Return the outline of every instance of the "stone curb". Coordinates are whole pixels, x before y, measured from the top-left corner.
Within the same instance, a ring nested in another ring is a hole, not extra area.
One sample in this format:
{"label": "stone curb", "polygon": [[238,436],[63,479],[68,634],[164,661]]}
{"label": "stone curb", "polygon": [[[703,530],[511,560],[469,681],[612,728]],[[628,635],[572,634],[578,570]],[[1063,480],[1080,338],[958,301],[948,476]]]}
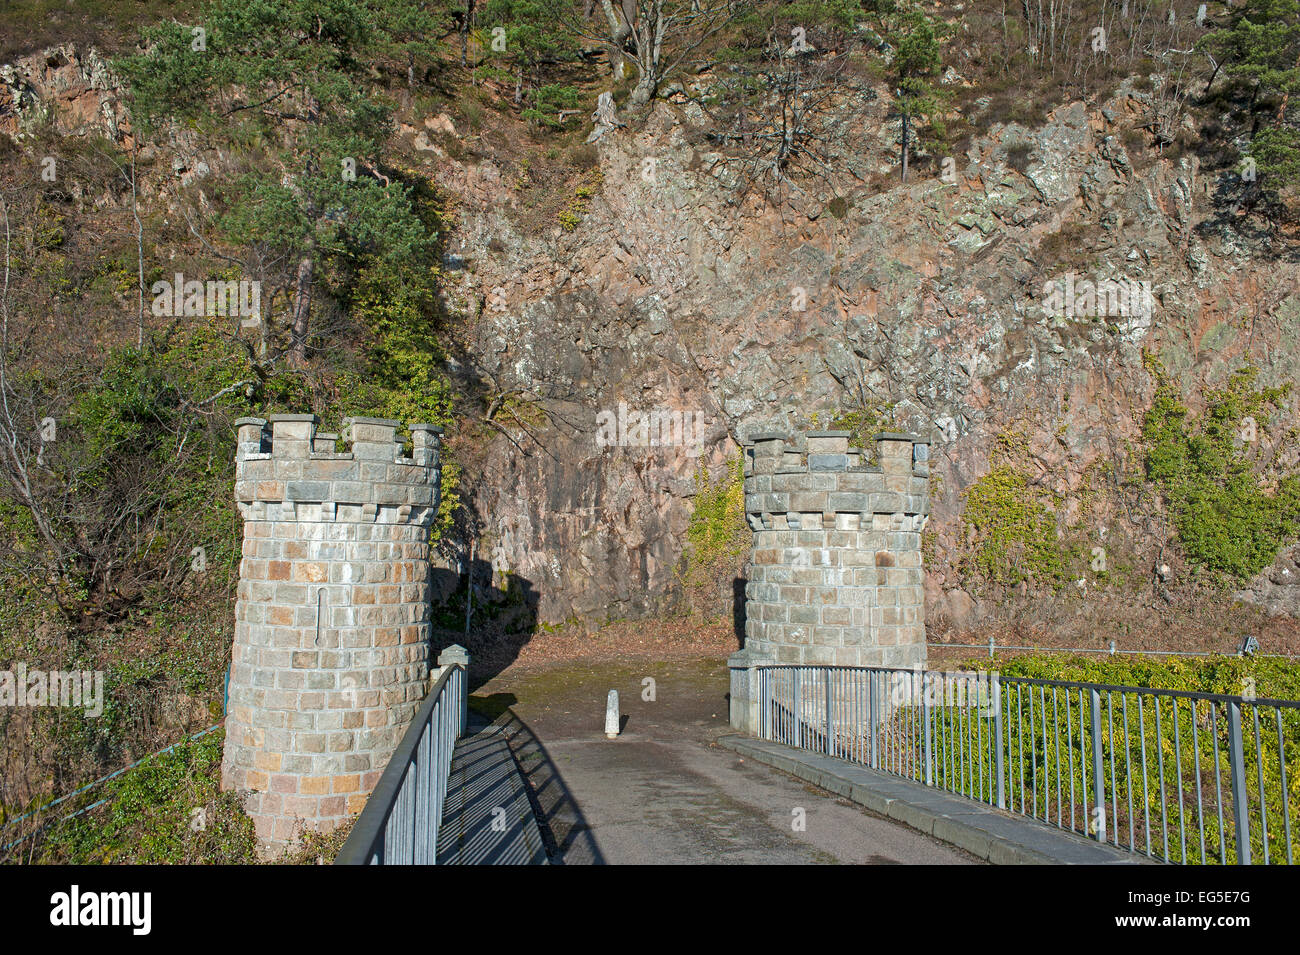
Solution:
{"label": "stone curb", "polygon": [[994,864],[1081,864],[1130,865],[1148,862],[1145,858],[1028,820],[961,797],[826,756],[798,750],[776,743],[728,734],[716,740],[719,745],[808,782],[877,813],[953,845]]}

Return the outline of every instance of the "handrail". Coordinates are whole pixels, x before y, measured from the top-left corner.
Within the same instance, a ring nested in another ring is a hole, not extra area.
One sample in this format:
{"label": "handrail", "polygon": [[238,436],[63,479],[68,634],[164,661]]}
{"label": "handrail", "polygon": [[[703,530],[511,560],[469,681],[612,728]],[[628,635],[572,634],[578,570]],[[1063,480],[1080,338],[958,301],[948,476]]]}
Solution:
{"label": "handrail", "polygon": [[1002,675],[995,670],[958,670],[945,671],[890,667],[862,667],[830,665],[759,663],[753,669],[854,671],[867,670],[884,673],[940,675],[947,677],[964,676],[974,678],[982,675],[986,677],[996,676],[1002,685],[1019,684],[1077,689],[1092,689],[1116,692],[1156,694],[1189,699],[1256,704],[1289,708],[1300,708],[1300,700],[1289,700],[1221,694],[1165,688],[1146,687]]}
{"label": "handrail", "polygon": [[[464,704],[466,689],[466,668],[459,664],[447,664],[443,669],[394,751],[333,864],[340,865],[435,863],[437,840],[454,743],[464,731]],[[397,831],[395,821],[403,827]]]}
{"label": "handrail", "polygon": [[759,737],[847,760],[1028,817],[1154,860],[1200,864],[1294,862],[1300,850],[1300,801],[1292,797],[1300,754],[1300,701],[1001,675],[994,671],[936,671],[899,668],[758,663]]}

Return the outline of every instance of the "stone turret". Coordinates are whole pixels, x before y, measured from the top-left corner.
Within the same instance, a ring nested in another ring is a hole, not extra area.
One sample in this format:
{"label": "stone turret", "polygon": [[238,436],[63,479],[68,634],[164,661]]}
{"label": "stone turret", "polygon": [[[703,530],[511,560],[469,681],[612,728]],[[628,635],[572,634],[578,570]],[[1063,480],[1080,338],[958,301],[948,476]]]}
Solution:
{"label": "stone turret", "polygon": [[244,527],[222,775],[223,788],[241,791],[261,843],[270,852],[289,843],[305,828],[328,831],[361,809],[428,688],[430,643],[428,539],[440,498],[440,429],[423,423],[409,426],[411,455],[406,457],[396,421],[354,417],[344,421],[344,452],[335,452],[337,435],[318,433],[314,414],[239,419],[235,492]]}
{"label": "stone turret", "polygon": [[876,436],[878,466],[867,466],[862,450],[849,447],[850,432],[821,430],[800,440],[785,434],[755,434],[745,455],[745,507],[754,536],[750,578],[746,590],[746,652],[781,663],[828,665],[909,667],[923,666],[926,658],[920,534],[929,511],[928,441],[911,435],[887,433]]}

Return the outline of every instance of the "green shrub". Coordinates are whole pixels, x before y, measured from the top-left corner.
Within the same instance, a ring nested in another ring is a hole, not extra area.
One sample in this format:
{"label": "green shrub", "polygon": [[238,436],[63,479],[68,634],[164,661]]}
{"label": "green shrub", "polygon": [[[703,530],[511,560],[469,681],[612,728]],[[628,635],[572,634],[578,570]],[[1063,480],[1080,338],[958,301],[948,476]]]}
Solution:
{"label": "green shrub", "polygon": [[965,504],[962,515],[963,544],[966,552],[964,569],[991,585],[1011,586],[1024,582],[1058,585],[1068,576],[1070,565],[1077,557],[1073,548],[1062,543],[1058,534],[1055,509],[1059,502],[1056,497],[1030,485],[1028,475],[1009,457],[1007,450],[1018,438],[1004,435],[1000,440],[1000,450],[990,471],[964,492]]}
{"label": "green shrub", "polygon": [[46,837],[44,861],[68,864],[107,863],[150,864],[232,864],[256,862],[256,843],[251,820],[243,812],[234,793],[220,791],[219,780],[224,733],[218,730],[197,740],[182,743],[167,752],[152,757],[92,793],[96,799],[106,799],[106,804],[55,825]]}
{"label": "green shrub", "polygon": [[1291,387],[1256,388],[1257,369],[1247,366],[1232,373],[1225,388],[1206,392],[1206,412],[1194,418],[1182,402],[1179,389],[1155,362],[1151,363],[1160,383],[1143,423],[1146,476],[1161,489],[1182,549],[1190,561],[1221,580],[1245,580],[1272,564],[1284,542],[1295,538],[1300,520],[1300,476],[1258,471],[1248,452],[1253,442],[1243,439],[1242,434],[1265,436],[1275,413]]}
{"label": "green shrub", "polygon": [[687,528],[688,552],[684,580],[689,588],[726,587],[738,571],[741,558],[748,550],[751,538],[744,507],[744,459],[742,450],[728,466],[725,476],[715,483],[702,467],[697,473],[694,506]]}
{"label": "green shrub", "polygon": [[532,90],[530,96],[530,105],[522,111],[522,117],[536,124],[553,128],[559,128],[563,125],[559,119],[560,111],[580,109],[583,95],[577,87],[562,85],[547,85]]}

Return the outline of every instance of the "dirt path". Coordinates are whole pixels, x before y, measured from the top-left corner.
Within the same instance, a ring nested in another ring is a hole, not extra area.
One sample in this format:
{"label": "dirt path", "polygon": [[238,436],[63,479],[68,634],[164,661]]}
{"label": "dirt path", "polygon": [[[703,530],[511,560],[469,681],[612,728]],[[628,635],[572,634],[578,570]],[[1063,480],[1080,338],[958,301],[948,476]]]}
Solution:
{"label": "dirt path", "polygon": [[[487,717],[505,719],[512,749],[527,777],[551,857],[567,863],[966,863],[975,861],[962,852],[714,745],[716,737],[727,732],[727,670],[722,659],[643,662],[577,662],[529,670],[510,668],[476,690],[470,704]],[[618,690],[625,723],[619,739],[610,742],[603,735],[604,698],[610,689]],[[794,823],[801,815],[807,824],[798,832]]]}

